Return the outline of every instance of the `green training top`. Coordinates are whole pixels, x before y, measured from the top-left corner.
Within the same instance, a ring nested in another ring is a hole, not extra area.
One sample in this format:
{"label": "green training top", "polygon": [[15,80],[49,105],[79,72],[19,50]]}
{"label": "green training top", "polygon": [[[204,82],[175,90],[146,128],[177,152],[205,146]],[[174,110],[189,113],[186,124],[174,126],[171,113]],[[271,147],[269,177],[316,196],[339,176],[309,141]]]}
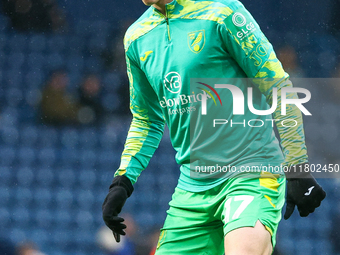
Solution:
{"label": "green training top", "polygon": [[[115,175],[126,175],[134,184],[140,174],[147,166],[161,139],[165,122],[169,126],[171,143],[176,151],[176,159],[181,171],[178,187],[193,192],[203,191],[218,185],[232,175],[231,171],[221,174],[197,175],[197,171],[200,167],[214,165],[239,167],[253,165],[287,165],[308,162],[301,113],[297,107],[288,106],[286,116],[281,115],[280,109],[281,97],[281,89],[292,85],[277,58],[272,47],[251,15],[238,0],[214,0],[210,1],[194,0],[174,0],[166,6],[166,16],[152,6],[127,30],[124,41],[127,64],[127,70],[130,83],[130,107],[133,117],[122,156],[120,166]],[[243,115],[233,114],[233,103],[232,94],[228,90],[215,88],[216,94],[210,89],[215,87],[208,78],[252,78],[252,83],[235,80],[233,84],[242,91],[247,102],[247,87],[253,87],[253,104],[255,109],[266,110],[272,104],[273,88],[278,88],[278,106],[273,115],[256,115],[251,113],[246,105]],[[203,96],[207,96],[207,114],[202,116],[200,105]],[[279,132],[282,150],[274,134],[272,125],[275,122]],[[297,124],[294,128],[282,124],[283,120],[294,119]],[[213,119],[220,119],[221,124],[213,126]],[[296,93],[289,93],[288,98],[297,98]],[[219,93],[221,104],[217,97]]]}

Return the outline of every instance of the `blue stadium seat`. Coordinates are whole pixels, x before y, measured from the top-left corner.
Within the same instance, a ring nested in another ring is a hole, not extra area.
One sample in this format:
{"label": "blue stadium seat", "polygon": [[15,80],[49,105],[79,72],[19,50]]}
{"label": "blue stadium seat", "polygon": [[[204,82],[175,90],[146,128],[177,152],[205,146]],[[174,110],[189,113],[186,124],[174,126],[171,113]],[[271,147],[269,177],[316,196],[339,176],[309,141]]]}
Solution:
{"label": "blue stadium seat", "polygon": [[73,219],[71,215],[68,210],[62,209],[58,209],[55,213],[54,218],[55,216],[55,222],[58,227],[58,228],[62,228],[66,230],[67,230],[72,223],[73,221]]}
{"label": "blue stadium seat", "polygon": [[67,43],[69,52],[69,55],[75,54],[82,55],[83,52],[85,48],[85,42],[84,38],[83,38],[79,36],[70,36],[68,39]]}
{"label": "blue stadium seat", "polygon": [[339,157],[340,155],[340,151],[337,147],[338,144],[334,138],[339,136],[340,134],[338,130],[338,128],[336,124],[332,124],[328,123],[328,124],[322,126],[323,128],[321,134],[322,140],[324,145],[324,149],[330,154],[334,156],[332,157]]}
{"label": "blue stadium seat", "polygon": [[88,210],[93,208],[92,207],[94,202],[94,197],[93,193],[89,190],[81,189],[82,190],[77,190],[76,197],[76,201],[80,208],[84,210]]}
{"label": "blue stadium seat", "polygon": [[16,158],[16,151],[14,147],[10,146],[8,146],[0,148],[0,158],[1,166],[11,166],[15,160]]}
{"label": "blue stadium seat", "polygon": [[109,22],[102,20],[98,20],[96,21],[91,23],[89,29],[92,34],[93,35],[97,36],[98,34],[103,35],[108,35],[111,28],[111,26]]}
{"label": "blue stadium seat", "polygon": [[17,108],[8,106],[5,106],[2,110],[1,114],[2,120],[1,118],[1,123],[4,127],[3,133],[2,136],[4,142],[10,144],[17,144],[18,142],[18,131],[17,127],[19,120],[19,112]]}
{"label": "blue stadium seat", "polygon": [[11,200],[11,195],[12,195],[10,191],[12,191],[7,187],[0,187],[0,203],[1,207],[0,208],[6,208],[6,207]]}
{"label": "blue stadium seat", "polygon": [[67,67],[70,72],[79,72],[83,70],[84,66],[84,59],[83,55],[79,54],[72,54],[67,57],[66,64]]}
{"label": "blue stadium seat", "polygon": [[300,239],[295,242],[295,247],[296,253],[294,254],[312,255],[314,255],[314,242],[313,244],[312,240],[303,238],[298,238]]}
{"label": "blue stadium seat", "polygon": [[56,152],[55,148],[51,147],[44,147],[46,148],[42,148],[38,153],[38,158],[41,165],[49,166],[53,166],[54,165],[57,158]]}
{"label": "blue stadium seat", "polygon": [[52,245],[48,247],[47,254],[52,255],[66,255],[66,253],[60,250],[56,250],[58,249],[60,249],[63,247],[57,247],[57,246],[55,247]]}
{"label": "blue stadium seat", "polygon": [[38,131],[36,127],[32,125],[28,125],[30,126],[25,126],[21,129],[20,134],[20,141],[23,146],[32,146],[37,142],[38,136]]}
{"label": "blue stadium seat", "polygon": [[43,228],[37,228],[35,225],[30,231],[30,240],[31,240],[37,244],[37,245],[41,247],[41,245],[47,244],[50,238],[51,232]]}
{"label": "blue stadium seat", "polygon": [[6,33],[2,33],[0,30],[0,49],[1,51],[5,51],[5,49],[8,43],[8,37]]}
{"label": "blue stadium seat", "polygon": [[[13,174],[12,173],[13,171],[14,170],[9,167],[5,166],[2,164],[2,160],[0,159],[1,160],[0,167],[0,187],[7,187],[5,186],[9,185],[13,178]],[[1,148],[0,150],[0,154],[2,154],[3,150]]]}
{"label": "blue stadium seat", "polygon": [[101,35],[102,34],[97,34],[95,37],[91,37],[91,38],[88,43],[88,48],[92,51],[97,52],[95,53],[99,54],[103,51],[107,49],[108,45],[107,44],[107,34]]}
{"label": "blue stadium seat", "polygon": [[83,38],[89,36],[90,32],[91,34],[90,28],[92,23],[90,21],[84,20],[79,20],[75,26],[75,32],[78,36]]}
{"label": "blue stadium seat", "polygon": [[134,218],[141,228],[149,228],[150,226],[154,226],[156,222],[152,211],[151,208],[145,209],[146,208],[139,210],[136,214]]}
{"label": "blue stadium seat", "polygon": [[79,154],[78,150],[74,149],[70,148],[63,148],[61,151],[61,156],[60,158],[61,162],[60,162],[64,167],[68,167],[75,163],[77,163],[79,159]]}
{"label": "blue stadium seat", "polygon": [[120,163],[120,159],[123,147],[120,151],[118,151],[112,150],[112,149],[98,152],[97,159],[98,166],[103,170],[107,170],[111,173],[117,169],[118,169]]}
{"label": "blue stadium seat", "polygon": [[294,48],[298,50],[303,49],[310,47],[310,38],[303,33],[297,32],[290,32],[285,35],[285,40],[286,40],[288,44],[292,45]]}
{"label": "blue stadium seat", "polygon": [[21,88],[23,85],[23,78],[22,71],[21,69],[17,69],[13,68],[15,69],[10,69],[6,70],[5,77],[6,81],[9,86],[10,87],[14,87]]}
{"label": "blue stadium seat", "polygon": [[10,231],[8,232],[8,236],[7,236],[12,243],[19,243],[27,240],[28,238],[28,237],[25,232],[22,228],[18,226],[19,227],[12,227]]}
{"label": "blue stadium seat", "polygon": [[47,60],[46,62],[49,68],[52,70],[64,67],[65,63],[65,59],[64,56],[58,53],[51,53],[47,55]]}
{"label": "blue stadium seat", "polygon": [[60,249],[61,249],[66,245],[74,238],[72,232],[71,232],[66,229],[58,229],[54,231],[53,232],[51,238],[54,245]]}
{"label": "blue stadium seat", "polygon": [[64,187],[70,187],[74,186],[74,185],[76,181],[76,177],[74,172],[72,169],[66,168],[63,167],[63,168],[57,171],[58,181],[59,186]]}
{"label": "blue stadium seat", "polygon": [[[84,169],[79,172],[78,176],[78,180],[80,187],[84,187],[85,188],[90,189],[93,187],[96,182],[96,176],[95,169],[91,168],[92,169]],[[88,164],[87,167],[89,166]]]}
{"label": "blue stadium seat", "polygon": [[329,77],[333,74],[332,72],[334,68],[338,64],[337,60],[338,61],[336,54],[334,54],[334,51],[328,48],[328,49],[323,51],[319,53],[317,60],[318,60],[318,63],[321,69],[320,71],[326,75],[322,77]]}
{"label": "blue stadium seat", "polygon": [[34,149],[30,147],[20,147],[18,153],[18,159],[21,164],[27,166],[32,164],[36,159],[36,153]]}
{"label": "blue stadium seat", "polygon": [[29,212],[27,208],[22,206],[17,206],[12,210],[11,214],[11,218],[14,226],[17,226],[22,228],[26,226],[29,224],[30,216]]}
{"label": "blue stadium seat", "polygon": [[280,254],[297,254],[299,253],[294,253],[295,244],[295,240],[291,239],[293,238],[288,238],[291,236],[282,236],[278,238],[277,243],[278,248],[280,252]]}
{"label": "blue stadium seat", "polygon": [[82,239],[86,232],[81,230],[87,230],[92,227],[94,221],[93,220],[93,216],[91,212],[86,210],[81,210],[83,209],[79,210],[78,211],[78,212],[75,218],[75,219],[77,226],[77,228],[81,231],[76,231],[81,234],[80,235],[80,236]]}
{"label": "blue stadium seat", "polygon": [[41,92],[39,89],[33,88],[28,88],[30,89],[26,90],[24,97],[25,97],[25,104],[28,106],[24,109],[21,110],[27,110],[27,114],[28,112],[27,118],[31,117],[30,120],[34,119],[30,116],[37,116],[38,114],[37,108],[39,105],[41,98]]}
{"label": "blue stadium seat", "polygon": [[34,221],[37,227],[44,228],[49,228],[52,226],[54,219],[53,214],[52,216],[51,210],[45,209],[39,209],[35,212],[34,217]]}
{"label": "blue stadium seat", "polygon": [[[36,171],[35,176],[37,182],[39,186],[44,187],[49,187],[54,181],[54,171],[48,167],[44,166],[43,166],[38,170]],[[37,193],[35,193],[36,198],[39,199],[44,199],[44,194],[37,194],[38,192],[37,190]],[[47,195],[50,193],[47,189],[48,192]]]}
{"label": "blue stadium seat", "polygon": [[103,96],[102,101],[103,106],[108,112],[117,111],[122,103],[120,98],[118,94],[116,93],[107,93]]}
{"label": "blue stadium seat", "polygon": [[53,35],[49,38],[48,39],[47,43],[48,47],[48,51],[51,52],[61,52],[65,49],[66,45],[66,38],[64,36],[58,35]]}
{"label": "blue stadium seat", "polygon": [[75,94],[77,94],[77,91],[79,87],[80,82],[82,81],[83,75],[84,75],[83,70],[70,70],[69,68],[69,90],[73,92]]}
{"label": "blue stadium seat", "polygon": [[46,37],[43,35],[33,35],[30,39],[28,45],[29,43],[29,49],[34,52],[41,52],[45,50],[46,46]]}
{"label": "blue stadium seat", "polygon": [[112,134],[112,135],[109,134],[103,130],[98,134],[98,138],[100,145],[101,149],[102,147],[102,152],[99,154],[101,154],[106,151],[112,150],[114,148],[117,141],[117,135]]}
{"label": "blue stadium seat", "polygon": [[32,183],[34,180],[34,176],[35,176],[31,168],[27,167],[22,167],[24,168],[20,168],[16,174],[16,180],[17,178],[18,185],[25,187],[29,187]]}
{"label": "blue stadium seat", "polygon": [[8,44],[10,51],[15,52],[23,52],[26,50],[27,46],[27,39],[26,35],[22,34],[13,34],[11,35],[13,36],[9,37]]}
{"label": "blue stadium seat", "polygon": [[158,192],[157,200],[158,206],[161,206],[165,208],[165,210],[164,211],[168,209],[169,207],[169,205],[168,205],[172,197],[172,193],[174,192],[163,192],[163,190],[159,191],[161,192]]}
{"label": "blue stadium seat", "polygon": [[[149,186],[143,184],[144,188],[142,191],[139,191],[140,193],[139,197],[142,204],[147,207],[152,206],[156,206],[157,204],[159,194],[151,187],[147,188],[149,189],[144,189]],[[138,186],[141,187],[142,185]]]}
{"label": "blue stadium seat", "polygon": [[[0,209],[0,221],[2,225],[3,229],[4,228],[12,227],[10,226],[11,224],[10,213],[8,209],[6,208],[8,207],[2,207],[1,205]],[[0,191],[1,193],[1,188]],[[0,203],[1,204],[1,200]]]}
{"label": "blue stadium seat", "polygon": [[302,64],[303,69],[306,71],[307,76],[312,77],[320,77],[318,71],[315,71],[320,69],[317,61],[315,61],[318,57],[316,53],[315,53],[313,49],[306,49],[300,52],[300,60]]}
{"label": "blue stadium seat", "polygon": [[[323,216],[322,217],[318,217],[316,221],[315,220],[313,225],[315,229],[316,233],[318,233],[318,236],[321,238],[327,235],[330,231],[333,226],[332,223],[330,216],[328,217],[325,215],[321,213],[319,214]],[[323,208],[321,207],[315,210],[321,209]]]}
{"label": "blue stadium seat", "polygon": [[[56,191],[55,196],[56,201],[57,203],[57,207],[61,209],[62,211],[60,212],[58,211],[60,218],[66,217],[64,218],[70,217],[69,214],[69,212],[65,209],[73,207],[72,206],[73,201],[74,203],[74,194],[69,190],[63,188]],[[67,215],[63,215],[66,213],[67,211]]]}
{"label": "blue stadium seat", "polygon": [[[112,168],[108,168],[104,170],[100,170],[97,174],[98,187],[108,187],[110,185],[113,178],[114,170]],[[100,192],[103,192],[102,188],[101,190],[100,188]],[[107,191],[106,189],[105,191]]]}
{"label": "blue stadium seat", "polygon": [[[105,196],[103,197],[96,197],[97,199],[96,204],[97,204],[96,208],[98,209],[99,207],[99,209],[98,213],[94,213],[93,211],[94,221],[94,226],[100,226],[104,224],[101,211],[101,207],[103,202],[105,198]],[[124,206],[124,210],[126,210],[125,208],[125,204]]]}
{"label": "blue stadium seat", "polygon": [[[172,173],[172,171],[168,169],[165,170],[164,168],[165,167],[157,169],[158,176],[157,174],[158,180],[158,181],[160,184],[164,184],[164,186],[162,187],[164,190],[165,191],[172,192],[178,181],[177,175],[179,174],[175,173],[177,174]],[[178,170],[176,169],[176,171],[180,171]]]}
{"label": "blue stadium seat", "polygon": [[289,236],[293,235],[293,225],[292,221],[281,221],[279,226],[278,231],[279,235],[284,236],[282,237],[286,236]]}
{"label": "blue stadium seat", "polygon": [[121,80],[120,74],[117,72],[110,72],[105,74],[102,81],[105,88],[107,90],[111,92],[115,92],[120,88]]}
{"label": "blue stadium seat", "polygon": [[334,211],[337,212],[338,208],[337,208],[334,210],[332,205],[332,201],[337,200],[339,199],[340,195],[337,190],[340,180],[338,179],[333,179],[329,180],[318,180],[321,185],[327,185],[327,199],[326,198],[325,203],[327,200],[327,204],[326,206],[330,208],[329,210],[333,213]]}
{"label": "blue stadium seat", "polygon": [[[0,49],[0,67],[2,71],[0,73],[0,79],[1,83],[4,77],[3,72],[3,71],[5,68],[6,66],[7,68],[7,56],[4,50]],[[1,34],[0,36],[1,38]],[[1,39],[0,41],[1,43]],[[0,46],[1,48],[1,44]]]}
{"label": "blue stadium seat", "polygon": [[328,236],[325,236],[324,240],[316,240],[313,242],[314,250],[314,254],[330,255],[334,255],[334,254],[332,250],[332,246],[328,239]]}
{"label": "blue stadium seat", "polygon": [[65,128],[61,133],[61,141],[64,147],[75,149],[78,146],[79,142],[79,134],[77,130],[72,128]]}
{"label": "blue stadium seat", "polygon": [[42,127],[38,129],[39,135],[39,146],[43,148],[46,147],[50,147],[57,146],[57,142],[59,142],[58,137],[59,137],[58,132],[55,128],[51,127]]}
{"label": "blue stadium seat", "polygon": [[30,189],[30,187],[18,187],[18,188],[11,190],[14,192],[14,196],[16,204],[21,205],[27,206],[31,203],[33,199],[33,195]]}
{"label": "blue stadium seat", "polygon": [[339,52],[340,48],[339,42],[336,37],[326,34],[322,34],[324,35],[320,35],[316,36],[313,38],[314,46],[317,50],[321,52],[326,50],[330,50],[334,52]]}
{"label": "blue stadium seat", "polygon": [[86,254],[86,250],[91,246],[95,245],[95,232],[91,229],[92,231],[78,232],[80,233],[75,235],[77,236],[75,237],[78,242],[78,246],[80,243],[80,248],[78,252],[80,252],[80,254]]}
{"label": "blue stadium seat", "polygon": [[93,148],[96,146],[98,139],[98,135],[96,134],[100,133],[94,128],[85,128],[81,130],[81,137],[84,139],[81,139],[80,144],[82,148]]}
{"label": "blue stadium seat", "polygon": [[82,150],[81,154],[80,161],[82,168],[91,167],[93,167],[95,165],[97,156],[94,150]]}
{"label": "blue stadium seat", "polygon": [[167,153],[163,153],[161,154],[173,153],[171,154],[175,155],[175,151],[172,146],[170,141],[170,137],[168,128],[166,127],[164,131],[164,133],[161,141],[159,146],[159,150],[164,151],[162,150],[167,151]]}
{"label": "blue stadium seat", "polygon": [[35,88],[42,88],[44,85],[45,80],[45,76],[41,70],[39,69],[35,69],[28,72],[25,77],[25,83],[26,83],[28,87]]}
{"label": "blue stadium seat", "polygon": [[306,135],[310,141],[317,142],[321,139],[321,134],[320,130],[322,130],[320,124],[316,122],[312,122],[314,123],[309,123],[304,126]]}
{"label": "blue stadium seat", "polygon": [[87,72],[92,72],[96,73],[100,72],[103,68],[102,63],[97,57],[89,57],[85,58],[85,67]]}
{"label": "blue stadium seat", "polygon": [[[18,52],[17,51],[10,53],[8,56],[8,64],[11,69],[19,69],[23,66],[25,59],[25,54],[24,56],[23,52]],[[20,72],[19,70],[18,74]]]}
{"label": "blue stadium seat", "polygon": [[29,70],[36,70],[38,71],[44,68],[45,62],[45,58],[43,54],[39,52],[33,52],[27,55],[27,63]]}
{"label": "blue stadium seat", "polygon": [[298,219],[295,223],[294,226],[295,233],[299,232],[302,229],[304,229],[304,237],[307,238],[312,238],[314,228],[313,219],[312,219],[314,215],[310,215],[309,217],[303,218]]}

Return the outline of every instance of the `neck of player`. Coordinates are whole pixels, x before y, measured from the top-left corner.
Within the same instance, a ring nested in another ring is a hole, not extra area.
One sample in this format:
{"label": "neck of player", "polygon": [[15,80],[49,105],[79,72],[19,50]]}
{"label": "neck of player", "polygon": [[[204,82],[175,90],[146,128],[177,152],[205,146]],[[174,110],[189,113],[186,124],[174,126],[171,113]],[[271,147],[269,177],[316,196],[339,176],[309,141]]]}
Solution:
{"label": "neck of player", "polygon": [[165,5],[168,3],[172,2],[172,0],[161,0],[156,3],[152,5],[157,9],[163,14],[166,16],[166,12]]}

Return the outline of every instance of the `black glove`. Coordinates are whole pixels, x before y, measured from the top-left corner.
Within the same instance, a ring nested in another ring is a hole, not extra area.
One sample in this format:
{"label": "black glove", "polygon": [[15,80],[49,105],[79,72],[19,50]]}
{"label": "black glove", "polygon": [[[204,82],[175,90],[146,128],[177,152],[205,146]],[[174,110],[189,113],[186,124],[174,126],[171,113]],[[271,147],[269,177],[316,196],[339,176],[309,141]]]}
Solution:
{"label": "black glove", "polygon": [[121,211],[124,204],[127,198],[131,195],[133,191],[133,187],[130,180],[124,176],[116,176],[113,180],[112,184],[110,186],[109,192],[104,201],[102,206],[103,218],[106,225],[112,230],[114,237],[117,242],[120,242],[120,235],[125,235],[124,229],[126,228],[126,225],[122,223],[125,220],[117,215],[121,212]]}
{"label": "black glove", "polygon": [[[292,214],[296,204],[301,217],[305,217],[314,212],[315,208],[319,207],[322,200],[326,197],[326,193],[309,172],[303,171],[310,168],[305,168],[303,163],[303,165],[297,165],[295,170],[299,172],[294,172],[291,167],[290,172],[286,173],[287,179],[287,195],[286,204],[287,202],[286,210],[284,215],[284,219],[287,220]],[[302,169],[301,173],[299,169]]]}

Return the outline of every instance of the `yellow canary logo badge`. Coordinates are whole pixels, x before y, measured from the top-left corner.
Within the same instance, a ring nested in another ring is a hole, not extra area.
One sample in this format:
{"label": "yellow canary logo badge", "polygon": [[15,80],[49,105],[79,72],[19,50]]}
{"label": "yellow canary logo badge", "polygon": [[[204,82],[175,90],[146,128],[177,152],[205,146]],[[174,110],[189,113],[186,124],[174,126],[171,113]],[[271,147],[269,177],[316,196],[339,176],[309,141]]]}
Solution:
{"label": "yellow canary logo badge", "polygon": [[153,51],[148,51],[144,53],[144,56],[140,57],[141,61],[143,61],[144,62],[148,57],[152,52],[153,54]]}
{"label": "yellow canary logo badge", "polygon": [[205,30],[198,30],[200,31],[189,32],[188,35],[188,45],[191,51],[195,53],[199,53],[203,48],[205,44]]}

